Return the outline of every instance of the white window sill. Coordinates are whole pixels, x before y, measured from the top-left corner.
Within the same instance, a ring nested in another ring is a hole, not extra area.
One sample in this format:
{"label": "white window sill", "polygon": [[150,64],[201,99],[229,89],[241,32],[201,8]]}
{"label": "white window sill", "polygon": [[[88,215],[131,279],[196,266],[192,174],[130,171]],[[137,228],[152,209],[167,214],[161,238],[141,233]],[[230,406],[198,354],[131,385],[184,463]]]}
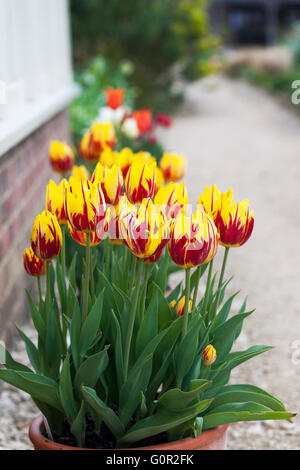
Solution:
{"label": "white window sill", "polygon": [[61,111],[63,111],[78,94],[80,90],[74,82],[59,91],[46,96],[33,103],[28,103],[17,111],[16,115],[2,121],[0,119],[0,158],[9,150],[15,146]]}

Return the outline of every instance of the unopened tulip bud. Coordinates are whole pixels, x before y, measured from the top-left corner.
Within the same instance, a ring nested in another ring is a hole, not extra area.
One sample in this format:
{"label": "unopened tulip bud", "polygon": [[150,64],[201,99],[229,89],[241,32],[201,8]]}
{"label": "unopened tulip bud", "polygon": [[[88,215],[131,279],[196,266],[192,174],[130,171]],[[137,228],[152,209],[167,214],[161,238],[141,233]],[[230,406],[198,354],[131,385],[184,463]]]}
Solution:
{"label": "unopened tulip bud", "polygon": [[59,173],[63,174],[69,172],[72,168],[74,161],[75,156],[72,147],[66,143],[57,141],[53,141],[50,145],[49,152],[49,160],[53,170]]}
{"label": "unopened tulip bud", "polygon": [[35,255],[39,258],[43,260],[50,260],[57,257],[61,250],[62,246],[62,233],[59,224],[55,215],[48,211],[44,211],[39,215],[37,216],[34,222],[31,237],[31,246]]}
{"label": "unopened tulip bud", "polygon": [[171,153],[164,153],[160,161],[159,166],[163,173],[165,180],[171,182],[176,182],[180,180],[184,177],[186,170],[187,164],[186,159],[184,155],[179,155]]}
{"label": "unopened tulip bud", "polygon": [[[183,296],[178,302],[175,309],[176,315],[178,317],[180,317],[184,315],[185,305],[185,296]],[[190,313],[192,308],[192,300],[189,300],[188,313]]]}
{"label": "unopened tulip bud", "polygon": [[27,273],[32,276],[36,277],[44,275],[46,272],[46,261],[39,259],[34,253],[31,247],[29,249],[24,250],[23,261],[24,267]]}
{"label": "unopened tulip bud", "polygon": [[202,354],[203,356],[203,360],[205,365],[208,366],[212,365],[216,360],[216,351],[212,345],[210,343],[205,349]]}

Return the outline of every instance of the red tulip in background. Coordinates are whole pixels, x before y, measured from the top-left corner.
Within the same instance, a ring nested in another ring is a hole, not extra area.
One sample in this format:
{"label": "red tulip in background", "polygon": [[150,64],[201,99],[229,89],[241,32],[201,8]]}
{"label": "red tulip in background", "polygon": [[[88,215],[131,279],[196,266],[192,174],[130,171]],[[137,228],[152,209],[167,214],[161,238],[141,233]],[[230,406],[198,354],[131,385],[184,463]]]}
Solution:
{"label": "red tulip in background", "polygon": [[173,121],[169,116],[164,113],[158,113],[155,118],[155,120],[156,124],[160,125],[164,127],[168,128],[172,125]]}
{"label": "red tulip in background", "polygon": [[152,125],[152,114],[151,110],[147,109],[146,109],[135,111],[132,113],[132,117],[136,120],[138,128],[140,132],[141,133],[145,133],[149,131],[151,129]]}
{"label": "red tulip in background", "polygon": [[116,109],[123,105],[125,93],[125,90],[121,88],[109,88],[105,90],[106,100],[106,102],[107,106],[115,110]]}

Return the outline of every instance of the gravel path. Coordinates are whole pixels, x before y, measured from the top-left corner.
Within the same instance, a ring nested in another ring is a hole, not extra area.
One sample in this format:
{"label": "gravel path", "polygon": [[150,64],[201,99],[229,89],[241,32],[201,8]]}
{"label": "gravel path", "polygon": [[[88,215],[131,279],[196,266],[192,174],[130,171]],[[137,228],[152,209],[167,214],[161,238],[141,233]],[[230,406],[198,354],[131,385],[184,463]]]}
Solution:
{"label": "gravel path", "polygon": [[[254,344],[268,344],[277,346],[277,348],[244,364],[234,371],[232,382],[251,383],[266,389],[280,398],[292,412],[299,412],[300,392],[300,350],[297,356],[299,361],[291,361],[297,340],[300,349],[300,251],[298,230],[300,226],[300,201],[299,197],[300,167],[298,161],[300,157],[300,121],[293,113],[281,107],[270,97],[248,85],[223,78],[214,78],[188,87],[187,102],[177,115],[172,128],[163,134],[164,142],[169,150],[186,153],[189,165],[186,179],[191,203],[196,203],[199,193],[205,186],[215,183],[223,190],[232,185],[235,198],[249,198],[255,213],[255,231],[249,242],[243,248],[231,250],[230,254],[228,275],[235,274],[231,289],[235,291],[241,288],[241,299],[233,305],[236,311],[243,297],[249,294],[249,306],[256,307],[256,311],[245,323],[245,327],[237,346],[244,349]],[[292,425],[285,422],[239,423],[231,425],[228,440],[228,448],[233,449],[300,449],[300,417],[296,416]],[[28,396],[5,386],[0,397],[0,449],[31,449],[27,436],[28,423],[37,411]],[[14,356],[19,360],[25,355],[19,343]]]}
{"label": "gravel path", "polygon": [[[190,201],[195,204],[204,186],[216,183],[222,191],[232,186],[235,199],[249,198],[256,218],[253,235],[244,247],[230,250],[228,276],[234,274],[231,291],[241,290],[241,299],[248,294],[251,309],[256,307],[256,312],[244,323],[244,331],[239,340],[238,348],[245,349],[255,344],[277,345],[275,349],[246,363],[235,370],[232,381],[240,383],[250,383],[265,388],[283,401],[290,411],[299,412],[300,396],[300,248],[299,241],[300,219],[300,121],[291,111],[284,108],[263,92],[246,84],[220,77],[215,77],[188,87],[186,103],[174,120],[174,126],[162,135],[167,150],[185,153],[189,162],[186,180]],[[241,423],[230,425],[228,444],[229,449],[300,449],[300,416],[296,416],[292,425],[286,422]],[[298,355],[293,348],[298,340]],[[293,352],[299,361],[292,361]]]}

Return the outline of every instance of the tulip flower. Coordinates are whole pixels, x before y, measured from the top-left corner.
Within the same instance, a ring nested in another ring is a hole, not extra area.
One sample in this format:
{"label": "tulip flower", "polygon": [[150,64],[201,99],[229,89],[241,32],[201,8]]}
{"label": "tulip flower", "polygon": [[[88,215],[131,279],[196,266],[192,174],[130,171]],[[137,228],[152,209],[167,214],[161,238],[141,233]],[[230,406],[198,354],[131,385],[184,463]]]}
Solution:
{"label": "tulip flower", "polygon": [[218,219],[221,208],[221,201],[222,197],[220,192],[215,184],[210,187],[212,188],[205,187],[205,192],[201,193],[198,201],[198,205],[202,205],[208,215],[214,222],[216,225]]}
{"label": "tulip flower", "polygon": [[103,166],[107,168],[111,168],[115,163],[116,165],[118,153],[114,151],[109,147],[106,147],[100,155],[99,161],[101,164]]}
{"label": "tulip flower", "polygon": [[57,141],[53,141],[50,145],[49,152],[49,160],[53,170],[59,173],[63,174],[69,172],[72,168],[74,161],[75,156],[72,147],[65,143]]}
{"label": "tulip flower", "polygon": [[67,218],[65,210],[64,199],[64,193],[68,183],[64,178],[57,187],[56,183],[52,180],[50,180],[46,190],[46,197],[45,208],[50,212],[55,215],[60,225],[63,225],[67,223]]}
{"label": "tulip flower", "polygon": [[117,154],[116,159],[116,163],[121,169],[124,180],[131,165],[135,158],[135,155],[131,149],[127,147],[125,147]]}
{"label": "tulip flower", "polygon": [[139,159],[140,160],[149,165],[149,164],[154,163],[156,164],[156,160],[152,155],[150,152],[144,151],[140,151],[134,154],[134,161]]}
{"label": "tulip flower", "polygon": [[155,204],[159,205],[164,207],[164,210],[168,218],[176,218],[179,212],[183,209],[185,209],[188,204],[188,196],[185,184],[184,182],[180,183],[170,183],[166,186],[162,186],[156,195],[154,200]]}
{"label": "tulip flower", "polygon": [[143,200],[139,208],[139,209],[132,205],[130,210],[125,212],[121,211],[120,218],[120,231],[125,244],[134,255],[138,258],[147,259],[153,255],[169,237],[169,223],[164,215],[161,211],[157,211],[150,198]]}
{"label": "tulip flower", "polygon": [[90,176],[90,174],[86,167],[83,165],[78,166],[74,165],[73,168],[72,172],[72,176],[80,181],[84,181],[89,180]]}
{"label": "tulip flower", "polygon": [[31,247],[30,248],[25,250],[23,256],[23,261],[24,267],[27,273],[32,276],[37,277],[46,274],[46,261],[43,260],[37,257],[34,253]]}
{"label": "tulip flower", "polygon": [[216,254],[218,246],[218,239],[217,230],[213,222],[202,209],[198,209],[195,213],[188,217],[181,213],[179,214],[171,228],[171,234],[168,246],[169,254],[175,263],[185,268],[195,267],[207,263],[213,259]]}
{"label": "tulip flower", "polygon": [[80,146],[80,150],[83,158],[90,162],[98,161],[101,153],[107,147],[113,148],[116,144],[116,140],[114,128],[111,123],[102,123],[96,122],[91,128],[84,136],[81,141]]}
{"label": "tulip flower", "polygon": [[75,230],[85,232],[94,232],[97,230],[102,230],[102,224],[107,222],[106,205],[104,196],[100,184],[96,182],[92,183],[88,181],[83,182],[71,177],[69,181],[69,184],[65,192],[65,207],[68,220],[71,225]]}
{"label": "tulip flower", "polygon": [[111,108],[115,110],[121,106],[122,106],[123,102],[124,102],[125,90],[121,88],[108,88],[105,90],[106,100],[106,105]]}
{"label": "tulip flower", "polygon": [[122,238],[120,234],[120,212],[124,218],[126,212],[131,212],[134,207],[129,202],[126,196],[121,196],[118,202],[114,207],[110,208],[109,218],[108,233],[109,238],[110,242],[116,245],[119,245],[123,243]]}
{"label": "tulip flower", "polygon": [[36,217],[33,226],[31,237],[31,246],[35,255],[39,258],[46,261],[57,257],[61,250],[62,246],[62,232],[58,222],[55,215],[50,212],[46,210]]}
{"label": "tulip flower", "polygon": [[164,177],[162,172],[159,167],[156,167],[155,170],[156,183],[155,188],[155,195],[161,189],[164,183]]}
{"label": "tulip flower", "polygon": [[151,110],[147,109],[141,109],[143,110],[133,111],[132,116],[136,121],[140,133],[145,133],[149,131],[151,129],[152,125],[152,114]]}
{"label": "tulip flower", "polygon": [[213,364],[216,360],[216,351],[212,345],[210,343],[204,350],[202,354],[205,366],[209,366]]}
{"label": "tulip flower", "polygon": [[134,204],[141,203],[144,198],[151,198],[154,196],[156,184],[155,169],[156,163],[147,164],[141,160],[137,158],[133,163],[129,169],[126,177],[125,184],[125,191],[128,198],[130,202]]}
{"label": "tulip flower", "polygon": [[250,211],[249,200],[246,199],[240,202],[233,203],[232,191],[231,187],[227,193],[222,193],[221,209],[218,217],[216,223],[220,237],[219,243],[226,247],[239,247],[246,243],[250,237],[252,233],[254,225],[254,220],[253,211]]}
{"label": "tulip flower", "polygon": [[164,177],[166,181],[171,181],[175,182],[180,180],[184,177],[186,170],[187,164],[186,159],[183,155],[179,155],[172,153],[164,153],[160,161],[159,166],[163,173]]}
{"label": "tulip flower", "polygon": [[156,223],[157,224],[154,228],[154,234],[157,233],[161,234],[160,238],[160,242],[155,252],[151,256],[143,258],[146,265],[156,263],[160,258],[163,252],[163,250],[167,244],[170,238],[170,223],[167,218],[164,212],[158,209],[159,216]]}
{"label": "tulip flower", "polygon": [[160,125],[164,127],[169,128],[172,124],[172,120],[169,116],[164,113],[158,113],[155,118],[155,122]]}
{"label": "tulip flower", "polygon": [[[169,304],[171,309],[173,309],[175,306],[175,312],[177,317],[180,317],[184,315],[185,301],[185,296],[184,296],[178,301],[177,305],[175,300],[174,300]],[[188,312],[190,313],[192,309],[192,300],[189,300],[189,305]]]}
{"label": "tulip flower", "polygon": [[[89,232],[89,234],[85,232],[77,231],[68,223],[69,232],[71,236],[75,242],[82,246],[87,246],[87,238],[89,235],[90,241],[90,245],[91,247],[99,245],[103,238],[99,238],[99,232]],[[105,231],[106,230],[103,230],[103,236]]]}
{"label": "tulip flower", "polygon": [[105,198],[106,203],[113,205],[117,204],[123,191],[123,177],[120,168],[115,164],[110,168],[103,167],[100,163],[98,163],[93,174],[92,179],[92,183],[97,182],[100,184]]}

